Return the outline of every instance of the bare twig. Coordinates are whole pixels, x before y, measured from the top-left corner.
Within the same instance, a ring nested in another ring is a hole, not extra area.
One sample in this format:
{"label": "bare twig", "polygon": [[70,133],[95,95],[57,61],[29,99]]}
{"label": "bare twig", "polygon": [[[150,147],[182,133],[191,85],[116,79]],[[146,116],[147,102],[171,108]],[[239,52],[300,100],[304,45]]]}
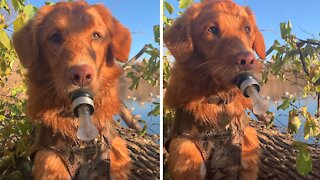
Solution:
{"label": "bare twig", "polygon": [[130,111],[122,101],[122,105],[120,109],[119,115],[129,128],[135,129],[135,130],[140,132],[142,129],[138,122],[133,116]]}
{"label": "bare twig", "polygon": [[302,46],[306,43],[309,44],[314,45],[318,45],[319,46],[320,45],[320,41],[311,39],[303,40],[298,38],[294,38],[297,40],[301,42],[302,43],[305,43],[303,44],[302,45]]}
{"label": "bare twig", "polygon": [[0,96],[11,99],[21,102],[25,102],[21,100],[16,97],[12,96],[4,95],[5,94],[0,94]]}
{"label": "bare twig", "polygon": [[131,64],[137,60],[141,55],[142,57],[142,53],[143,55],[147,49],[147,48],[150,46],[146,44],[137,54],[123,65],[123,67],[124,67]]}

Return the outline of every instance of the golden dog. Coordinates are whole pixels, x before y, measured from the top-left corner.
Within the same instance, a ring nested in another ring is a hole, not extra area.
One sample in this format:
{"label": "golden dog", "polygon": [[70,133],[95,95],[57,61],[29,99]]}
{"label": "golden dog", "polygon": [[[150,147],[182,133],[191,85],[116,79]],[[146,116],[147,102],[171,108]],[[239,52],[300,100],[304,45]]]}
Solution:
{"label": "golden dog", "polygon": [[168,169],[174,180],[199,179],[256,179],[257,175],[260,151],[258,138],[254,129],[248,125],[248,120],[244,110],[252,108],[251,100],[244,97],[239,89],[234,83],[234,79],[240,74],[248,71],[257,74],[262,68],[262,63],[254,59],[254,49],[261,59],[265,59],[265,49],[263,37],[257,27],[252,11],[247,7],[242,7],[229,0],[208,0],[201,3],[194,4],[185,11],[183,15],[174,22],[172,26],[168,28],[164,34],[164,42],[176,60],[171,72],[171,77],[164,99],[166,106],[176,110],[176,115],[167,146],[169,154],[168,161]]}
{"label": "golden dog", "polygon": [[[76,168],[80,168],[82,164],[73,159],[75,156],[80,157],[74,149],[80,150],[84,143],[77,139],[76,133],[79,120],[73,116],[70,97],[70,93],[81,87],[90,90],[94,95],[95,111],[93,115],[93,121],[99,132],[98,140],[100,144],[93,142],[99,153],[90,158],[87,163],[94,159],[101,160],[105,154],[110,162],[110,173],[112,179],[126,179],[130,169],[130,162],[129,153],[125,143],[112,129],[113,123],[112,116],[118,113],[120,106],[120,101],[118,97],[117,83],[122,71],[115,63],[114,59],[124,62],[128,58],[131,42],[130,32],[113,17],[109,11],[102,5],[89,5],[84,2],[61,2],[51,6],[45,6],[39,9],[35,17],[26,24],[21,30],[14,34],[13,38],[14,46],[22,64],[27,69],[28,103],[27,114],[30,120],[37,121],[41,126],[37,147],[34,158],[34,164],[32,174],[35,179],[63,179],[80,178]],[[102,173],[108,166],[97,165],[95,173],[84,174],[89,179],[96,178],[105,180],[107,175]]]}

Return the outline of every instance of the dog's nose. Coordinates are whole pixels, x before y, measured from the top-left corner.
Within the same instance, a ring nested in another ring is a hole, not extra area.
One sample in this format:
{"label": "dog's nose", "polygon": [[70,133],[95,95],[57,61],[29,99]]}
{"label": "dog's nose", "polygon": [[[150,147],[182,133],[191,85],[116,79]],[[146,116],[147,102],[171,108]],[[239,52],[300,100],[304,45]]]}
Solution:
{"label": "dog's nose", "polygon": [[236,59],[236,63],[242,71],[243,70],[250,70],[254,67],[255,63],[255,58],[254,54],[249,52],[244,52],[246,53],[241,53],[237,55]]}
{"label": "dog's nose", "polygon": [[70,72],[70,78],[72,82],[74,85],[83,86],[88,86],[92,82],[94,75],[93,69],[90,66],[86,65],[79,65],[71,67]]}

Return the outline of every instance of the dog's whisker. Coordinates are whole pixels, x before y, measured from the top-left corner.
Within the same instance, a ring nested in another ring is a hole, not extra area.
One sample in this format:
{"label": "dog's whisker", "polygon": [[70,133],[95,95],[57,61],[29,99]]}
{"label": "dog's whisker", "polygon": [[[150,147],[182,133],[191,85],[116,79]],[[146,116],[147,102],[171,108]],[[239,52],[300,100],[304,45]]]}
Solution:
{"label": "dog's whisker", "polygon": [[211,61],[207,61],[198,65],[199,66],[194,67],[193,70],[195,70],[205,65],[212,64],[219,64],[220,62],[216,60],[209,60]]}

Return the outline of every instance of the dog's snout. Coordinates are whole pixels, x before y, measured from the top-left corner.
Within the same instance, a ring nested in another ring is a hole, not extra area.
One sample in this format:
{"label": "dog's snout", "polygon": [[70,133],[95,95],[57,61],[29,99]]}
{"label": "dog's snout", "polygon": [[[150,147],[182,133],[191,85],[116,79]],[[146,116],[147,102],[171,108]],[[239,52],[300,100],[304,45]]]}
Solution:
{"label": "dog's snout", "polygon": [[94,72],[92,68],[88,65],[76,65],[78,66],[73,66],[70,70],[70,78],[72,82],[74,85],[83,86],[89,86],[92,81],[94,77]]}
{"label": "dog's snout", "polygon": [[237,55],[236,59],[236,63],[242,71],[243,70],[251,70],[255,65],[255,57],[253,53],[247,52],[245,53],[241,53]]}

